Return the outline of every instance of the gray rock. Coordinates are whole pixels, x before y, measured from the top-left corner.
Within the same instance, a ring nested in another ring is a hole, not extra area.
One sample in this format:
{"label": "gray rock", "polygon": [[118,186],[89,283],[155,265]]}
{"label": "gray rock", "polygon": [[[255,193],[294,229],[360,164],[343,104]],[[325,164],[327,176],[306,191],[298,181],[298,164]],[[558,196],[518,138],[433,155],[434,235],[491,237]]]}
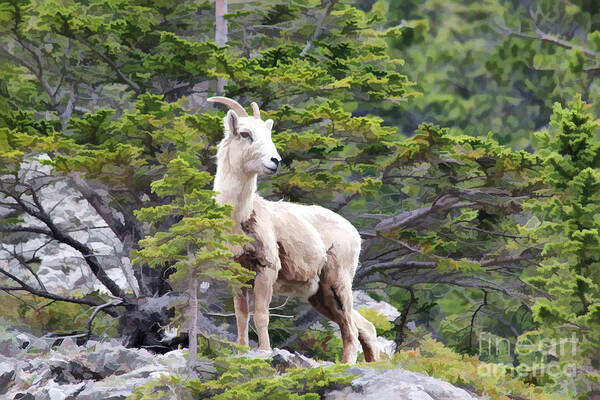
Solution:
{"label": "gray rock", "polygon": [[392,355],[394,354],[396,347],[396,343],[392,340],[379,336],[378,335],[377,340],[377,341],[380,351],[391,356]]}
{"label": "gray rock", "polygon": [[6,393],[6,392],[10,386],[14,381],[15,375],[16,375],[15,368],[14,364],[10,364],[9,362],[4,361],[0,363],[0,394]]}
{"label": "gray rock", "polygon": [[386,316],[389,321],[394,321],[401,314],[395,307],[388,303],[384,301],[377,301],[370,297],[367,293],[363,291],[358,290],[353,292],[354,302],[354,309],[358,309],[362,307],[366,307],[374,310]]}
{"label": "gray rock", "polygon": [[276,348],[269,352],[254,349],[247,353],[242,355],[243,357],[263,359],[271,359],[271,365],[281,373],[290,368],[312,368],[330,364],[328,363],[318,362],[302,355],[296,352],[292,353],[286,350]]}
{"label": "gray rock", "polygon": [[84,355],[84,362],[91,370],[96,372],[105,377],[111,375],[120,375],[156,362],[154,356],[146,350],[142,349],[130,349],[120,345],[116,346],[112,343],[100,343],[95,346],[94,351]]}
{"label": "gray rock", "polygon": [[[74,341],[67,339],[55,349],[42,354],[20,350],[18,356],[0,356],[0,398],[28,400],[117,400],[125,399],[133,393],[136,387],[158,379],[165,375],[185,375],[187,372],[185,350],[177,350],[161,355],[152,354],[145,350],[124,348],[116,339],[103,342],[90,342],[85,346],[77,346]],[[331,400],[373,399],[378,400],[396,399],[417,400],[471,400],[476,399],[465,391],[441,380],[397,368],[388,370],[359,367],[349,367],[348,372],[357,376],[348,387],[327,393],[327,398]],[[269,359],[272,366],[282,373],[292,368],[312,368],[332,364],[315,361],[300,354],[280,349],[274,349],[269,352],[254,350],[239,357]],[[214,361],[203,359],[198,362],[198,374],[206,378],[214,376]],[[32,339],[27,349],[36,341]],[[165,396],[170,395],[167,389]]]}
{"label": "gray rock", "polygon": [[0,355],[11,357],[16,357],[21,356],[19,355],[25,351],[21,349],[10,339],[3,338],[1,339],[0,340]]}
{"label": "gray rock", "polygon": [[42,338],[33,337],[35,338],[27,347],[27,352],[40,353],[47,353],[50,349],[52,344],[56,340],[52,338],[48,338],[40,337]]}
{"label": "gray rock", "polygon": [[187,361],[183,353],[183,350],[179,349],[180,350],[174,350],[164,354],[156,356],[159,363],[160,363],[166,367],[169,372],[176,374],[184,374],[186,370],[187,366]]}
{"label": "gray rock", "polygon": [[67,383],[71,384],[86,380],[101,380],[103,376],[80,363],[76,361],[70,360],[69,361],[57,363],[54,367],[51,367],[52,379],[58,383]]}
{"label": "gray rock", "polygon": [[[139,293],[139,289],[128,255],[124,253],[122,244],[109,228],[102,228],[106,223],[67,178],[58,178],[37,192],[41,201],[49,211],[55,224],[61,229],[67,230],[77,228],[70,233],[75,239],[87,244],[101,258],[108,275],[124,290]],[[18,248],[24,258],[30,258],[34,253],[41,259],[38,275],[50,291],[59,292],[71,290],[76,287],[84,294],[95,290],[106,291],[89,269],[80,253],[68,246],[57,243],[44,244],[45,238],[37,236],[23,241]],[[31,277],[10,254],[10,249],[0,244],[0,257],[9,260],[6,265],[11,273],[37,287],[37,283]],[[38,160],[49,158],[43,155],[36,160],[30,160],[24,163],[22,171],[29,170],[21,177],[29,182],[40,174],[35,171],[51,174],[52,166],[44,165]],[[25,225],[40,226],[40,221],[26,214],[23,218]],[[0,217],[10,209],[0,207]]]}
{"label": "gray rock", "polygon": [[330,392],[326,396],[326,400],[395,400],[399,399],[408,400],[477,400],[466,391],[442,380],[406,370],[399,367],[389,370],[384,370],[356,367],[349,367],[348,373],[361,376],[354,379],[350,387]]}
{"label": "gray rock", "polygon": [[134,392],[136,387],[157,379],[167,372],[159,366],[155,365],[149,365],[119,376],[110,376],[101,381],[88,383],[83,391],[79,393],[77,399],[86,400],[118,400],[125,399]]}
{"label": "gray rock", "polygon": [[[15,395],[14,399],[18,399],[47,400],[74,400],[78,398],[78,394],[84,389],[86,383],[82,382],[77,384],[59,384],[51,380],[42,387],[34,387],[25,392],[21,392]],[[16,397],[21,396],[23,397]]]}
{"label": "gray rock", "polygon": [[25,349],[38,340],[39,339],[35,336],[28,333],[22,332],[15,336],[16,341],[18,346],[22,349]]}

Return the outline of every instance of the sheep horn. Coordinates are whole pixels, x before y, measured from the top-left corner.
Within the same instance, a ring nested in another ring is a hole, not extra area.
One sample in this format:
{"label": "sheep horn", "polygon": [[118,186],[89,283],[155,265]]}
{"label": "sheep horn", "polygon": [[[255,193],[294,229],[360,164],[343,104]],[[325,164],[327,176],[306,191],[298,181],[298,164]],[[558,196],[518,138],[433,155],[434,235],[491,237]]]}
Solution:
{"label": "sheep horn", "polygon": [[248,115],[244,108],[236,101],[232,99],[226,97],[216,96],[217,97],[212,97],[207,99],[207,101],[212,102],[224,104],[237,113],[239,117],[248,117]]}
{"label": "sheep horn", "polygon": [[256,102],[252,102],[251,105],[253,112],[254,118],[259,119],[261,118],[260,114],[260,110],[259,107]]}

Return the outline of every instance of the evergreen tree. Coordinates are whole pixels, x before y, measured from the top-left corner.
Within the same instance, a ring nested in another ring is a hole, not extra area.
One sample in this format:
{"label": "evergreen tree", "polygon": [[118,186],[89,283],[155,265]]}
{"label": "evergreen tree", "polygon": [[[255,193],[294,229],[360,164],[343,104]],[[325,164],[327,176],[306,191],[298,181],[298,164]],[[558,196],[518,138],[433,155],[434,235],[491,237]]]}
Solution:
{"label": "evergreen tree", "polygon": [[137,264],[146,264],[152,267],[170,265],[176,272],[170,276],[171,280],[188,283],[187,293],[189,308],[188,312],[189,358],[188,367],[190,377],[198,377],[194,369],[197,357],[198,280],[208,281],[215,280],[226,282],[235,291],[246,285],[254,274],[233,261],[233,254],[227,246],[244,243],[244,237],[230,233],[233,223],[230,217],[231,207],[217,204],[212,191],[203,189],[211,180],[211,176],[192,167],[180,156],[169,162],[165,176],[151,184],[152,191],[160,196],[170,198],[170,203],[159,206],[144,208],[136,211],[136,216],[142,221],[150,223],[154,227],[160,226],[165,219],[177,219],[166,231],[159,231],[140,241],[140,250],[133,252],[133,262]]}
{"label": "evergreen tree", "polygon": [[[524,358],[550,364],[554,362],[558,364],[561,374],[543,377],[562,385],[575,379],[577,392],[581,393],[581,399],[600,391],[600,287],[600,147],[598,122],[589,111],[590,107],[578,97],[567,108],[555,103],[550,129],[539,134],[542,149],[539,154],[544,158],[544,179],[549,187],[540,193],[540,198],[529,202],[526,207],[534,214],[529,227],[532,241],[543,246],[544,259],[537,268],[531,270],[525,275],[528,282],[536,286],[540,291],[533,308],[533,317],[539,328],[526,334],[526,338],[536,342],[538,351],[527,350]],[[551,344],[564,341],[566,345],[555,346]]]}

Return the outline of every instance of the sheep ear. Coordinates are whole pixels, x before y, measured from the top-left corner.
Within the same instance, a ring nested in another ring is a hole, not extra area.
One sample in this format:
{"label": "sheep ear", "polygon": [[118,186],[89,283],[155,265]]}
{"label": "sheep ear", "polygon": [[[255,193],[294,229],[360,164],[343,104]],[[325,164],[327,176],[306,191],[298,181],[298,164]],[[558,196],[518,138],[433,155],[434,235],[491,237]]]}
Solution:
{"label": "sheep ear", "polygon": [[225,120],[227,131],[228,131],[230,135],[234,135],[234,136],[239,134],[239,126],[238,122],[239,118],[236,112],[232,110],[229,110],[226,116]]}
{"label": "sheep ear", "polygon": [[271,119],[269,119],[265,121],[266,125],[269,130],[272,130],[273,125],[274,121]]}

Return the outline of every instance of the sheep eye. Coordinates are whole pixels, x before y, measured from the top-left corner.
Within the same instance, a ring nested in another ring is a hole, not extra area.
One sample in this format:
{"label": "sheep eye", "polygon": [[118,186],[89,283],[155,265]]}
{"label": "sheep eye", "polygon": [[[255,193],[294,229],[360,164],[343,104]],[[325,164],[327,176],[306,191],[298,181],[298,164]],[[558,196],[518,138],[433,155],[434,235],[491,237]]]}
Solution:
{"label": "sheep eye", "polygon": [[253,140],[249,132],[247,131],[240,131],[240,135],[244,138],[249,139],[250,141],[254,141]]}

